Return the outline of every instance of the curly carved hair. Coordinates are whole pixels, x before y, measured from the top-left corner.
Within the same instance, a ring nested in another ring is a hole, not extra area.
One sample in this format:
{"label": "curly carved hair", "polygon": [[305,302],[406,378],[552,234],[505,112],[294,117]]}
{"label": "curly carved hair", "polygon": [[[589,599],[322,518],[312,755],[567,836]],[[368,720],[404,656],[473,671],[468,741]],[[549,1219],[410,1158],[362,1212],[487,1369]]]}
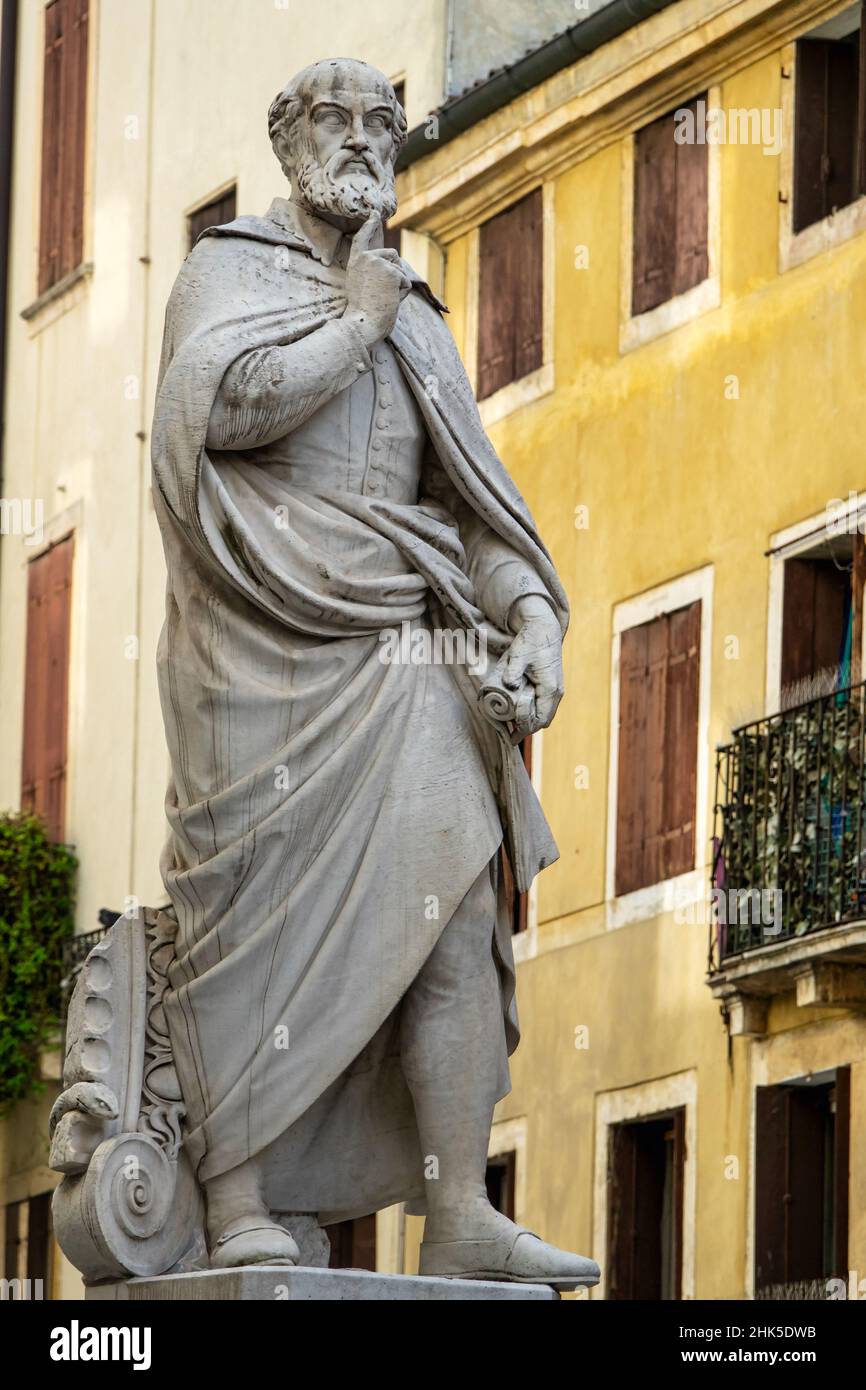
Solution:
{"label": "curly carved hair", "polygon": [[[294,76],[272,102],[268,114],[268,133],[276,154],[275,139],[282,134],[291,146],[293,128],[298,118],[308,110],[316,78],[324,68],[345,67],[366,69],[372,76],[374,81],[390,98],[393,113],[392,128],[392,163],[396,161],[397,156],[407,137],[408,128],[405,110],[397,98],[392,85],[384,75],[370,65],[350,60],[338,59],[312,64]],[[281,159],[285,173],[289,172]]]}

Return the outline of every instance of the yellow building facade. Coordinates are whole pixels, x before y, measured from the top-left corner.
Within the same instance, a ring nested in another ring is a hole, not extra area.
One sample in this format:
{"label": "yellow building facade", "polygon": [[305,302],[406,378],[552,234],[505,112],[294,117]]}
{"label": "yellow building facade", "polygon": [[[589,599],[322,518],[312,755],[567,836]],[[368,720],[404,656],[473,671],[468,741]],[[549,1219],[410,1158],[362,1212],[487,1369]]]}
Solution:
{"label": "yellow building facade", "polygon": [[[611,1138],[617,1124],[681,1111],[684,1122],[680,1228],[681,1297],[741,1299],[756,1292],[756,1089],[814,1080],[851,1067],[847,1267],[866,1268],[866,1037],[859,983],[829,991],[827,970],[812,972],[801,940],[771,945],[765,994],[744,993],[717,973],[715,994],[707,985],[709,905],[686,905],[707,891],[712,865],[715,747],[730,743],[733,727],[780,709],[781,567],[844,506],[850,532],[864,480],[862,445],[866,415],[859,386],[866,360],[866,203],[861,199],[798,233],[792,226],[792,147],[798,39],[846,8],[813,2],[777,5],[682,0],[500,108],[405,172],[399,218],[444,246],[451,323],[472,373],[477,349],[479,238],[486,221],[540,187],[544,212],[544,359],[541,369],[480,403],[492,439],[528,502],[571,596],[572,622],[566,645],[566,694],[553,727],[535,738],[533,773],[562,855],[530,900],[528,930],[516,939],[522,1043],[513,1061],[513,1093],[499,1105],[491,1151],[516,1151],[516,1215],[547,1238],[610,1264]],[[700,599],[702,607],[694,852],[691,873],[620,896],[615,881],[619,663],[623,631]],[[639,317],[630,314],[635,132],[700,93],[717,109],[778,113],[780,141],[711,144],[708,157],[708,274],[699,288]],[[861,961],[860,930],[854,927],[850,960]],[[610,1294],[610,1269],[595,1296]]]}
{"label": "yellow building facade", "polygon": [[[862,946],[856,921],[829,928],[718,956],[707,984],[717,745],[730,745],[734,727],[779,711],[784,671],[786,564],[808,554],[845,498],[846,535],[859,524],[866,355],[866,198],[797,229],[793,196],[798,40],[851,7],[817,0],[677,0],[491,109],[439,148],[426,118],[446,93],[446,5],[415,5],[410,32],[401,4],[322,5],[298,26],[288,6],[263,4],[240,26],[232,0],[194,0],[95,0],[91,7],[84,256],[80,274],[57,296],[36,295],[43,5],[20,6],[4,495],[45,499],[45,545],[74,531],[66,827],[81,859],[78,930],[92,930],[100,908],[163,901],[158,872],[166,763],[153,660],[163,609],[163,560],[149,497],[148,431],[165,302],[188,241],[190,215],[234,187],[239,212],[261,211],[281,188],[264,133],[267,105],[289,73],[338,46],[406,82],[409,123],[434,137],[399,177],[403,252],[445,297],[453,330],[475,385],[484,326],[480,295],[484,225],[540,189],[541,323],[537,366],[481,400],[482,418],[538,522],[571,598],[565,697],[553,727],[533,739],[532,774],[562,855],[535,885],[515,947],[523,1042],[512,1060],[513,1091],[497,1108],[490,1157],[507,1161],[508,1202],[517,1219],[553,1242],[597,1257],[606,1275],[593,1297],[629,1296],[622,1274],[612,1288],[615,1146],[627,1131],[635,1183],[647,1172],[668,1247],[650,1259],[660,1291],[703,1300],[753,1297],[764,1197],[756,1180],[762,1093],[817,1085],[831,1117],[845,1088],[847,1166],[835,1156],[834,1233],[846,1218],[846,1268],[866,1274],[866,1038],[860,999]],[[683,873],[617,892],[623,651],[627,633],[699,603],[691,863]],[[706,150],[706,274],[690,289],[634,314],[636,142],[642,128],[702,94],[710,108],[774,113],[780,138],[712,142]],[[0,549],[0,708],[9,755],[0,763],[0,805],[20,805],[28,545],[5,534]],[[48,1093],[0,1123],[0,1204],[7,1208],[47,1192],[58,1179],[46,1169]],[[377,1267],[414,1272],[421,1222],[393,1209],[377,1217]],[[53,1296],[80,1297],[80,1280],[58,1255]]]}

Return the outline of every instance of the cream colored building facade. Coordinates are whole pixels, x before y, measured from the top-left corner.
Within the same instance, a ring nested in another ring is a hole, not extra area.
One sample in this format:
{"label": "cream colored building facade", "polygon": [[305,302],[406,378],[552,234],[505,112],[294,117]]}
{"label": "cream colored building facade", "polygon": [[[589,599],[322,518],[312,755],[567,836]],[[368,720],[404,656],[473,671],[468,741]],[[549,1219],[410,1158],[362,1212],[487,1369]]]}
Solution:
{"label": "cream colored building facade", "polygon": [[[780,943],[763,996],[722,970],[707,987],[707,915],[681,908],[700,897],[711,875],[715,745],[729,743],[733,726],[779,709],[785,563],[806,550],[834,498],[846,498],[856,520],[863,470],[866,283],[866,199],[797,232],[791,222],[792,86],[798,38],[848,7],[821,0],[679,0],[490,111],[443,147],[415,160],[400,178],[404,254],[443,291],[470,375],[477,376],[482,225],[539,189],[542,209],[543,327],[539,365],[480,404],[492,438],[530,505],[570,594],[573,616],[566,651],[566,695],[554,727],[533,742],[533,776],[562,853],[529,898],[527,929],[515,939],[523,1041],[512,1063],[514,1089],[497,1111],[490,1153],[510,1156],[515,1217],[551,1240],[608,1262],[612,1136],[626,1126],[679,1115],[678,1259],[681,1297],[739,1299],[755,1293],[757,1090],[851,1070],[847,1264],[866,1274],[866,1028],[854,985],[836,996],[791,942]],[[323,3],[298,26],[291,7],[251,0],[94,0],[89,78],[85,268],[68,290],[22,318],[36,298],[42,3],[21,5],[4,494],[45,499],[45,543],[75,530],[67,827],[80,855],[79,930],[91,930],[100,907],[161,901],[162,800],[167,767],[152,659],[164,607],[162,557],[149,497],[148,430],[165,301],[186,246],[188,214],[236,182],[238,211],[261,211],[280,186],[263,128],[267,104],[290,71],[338,46],[405,80],[410,127],[420,124],[448,90],[448,12],[444,3],[404,5]],[[693,861],[685,874],[618,894],[616,856],[622,648],[629,630],[701,602]],[[780,112],[782,147],[766,152],[760,143],[712,145],[707,160],[707,275],[692,289],[640,315],[632,313],[635,139],[641,127],[704,91],[711,106]],[[20,794],[26,566],[33,549],[5,535],[0,546],[0,711],[8,753],[0,763],[0,805],[16,807]],[[47,1188],[44,1100],[19,1110],[0,1130],[0,1199],[12,1203]],[[420,1223],[391,1210],[378,1218],[378,1267],[413,1271]],[[55,1294],[77,1296],[76,1274],[58,1261]]]}
{"label": "cream colored building facade", "polygon": [[[267,107],[292,73],[335,50],[363,57],[405,85],[408,117],[415,124],[442,99],[445,88],[446,0],[419,0],[408,25],[405,4],[390,0],[362,7],[341,1],[305,7],[264,0],[91,0],[88,61],[84,250],[80,271],[61,293],[37,298],[44,17],[43,0],[23,0],[19,7],[8,335],[4,498],[42,499],[44,520],[42,537],[7,534],[0,541],[0,719],[0,806],[20,806],[28,562],[59,538],[74,533],[65,826],[79,857],[78,930],[93,931],[101,908],[164,901],[158,866],[165,830],[162,808],[169,769],[155,679],[155,649],[164,614],[164,563],[150,496],[150,424],[166,299],[188,246],[188,215],[235,185],[238,212],[263,212],[285,185],[267,139]],[[0,1206],[23,1200],[55,1184],[45,1165],[48,1098],[0,1122]],[[74,1272],[58,1261],[57,1292],[81,1288]],[[424,268],[425,244],[407,245],[406,253]]]}

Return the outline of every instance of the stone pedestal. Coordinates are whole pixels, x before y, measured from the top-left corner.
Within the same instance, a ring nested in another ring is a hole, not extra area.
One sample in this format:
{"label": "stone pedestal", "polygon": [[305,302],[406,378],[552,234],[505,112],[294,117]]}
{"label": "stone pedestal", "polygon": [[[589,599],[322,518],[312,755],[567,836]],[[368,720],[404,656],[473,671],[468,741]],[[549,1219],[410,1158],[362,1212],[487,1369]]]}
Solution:
{"label": "stone pedestal", "polygon": [[336,1270],[304,1267],[256,1266],[134,1279],[88,1286],[86,1300],[159,1301],[451,1301],[559,1301],[559,1293],[545,1285],[448,1279],[376,1273],[359,1270]]}

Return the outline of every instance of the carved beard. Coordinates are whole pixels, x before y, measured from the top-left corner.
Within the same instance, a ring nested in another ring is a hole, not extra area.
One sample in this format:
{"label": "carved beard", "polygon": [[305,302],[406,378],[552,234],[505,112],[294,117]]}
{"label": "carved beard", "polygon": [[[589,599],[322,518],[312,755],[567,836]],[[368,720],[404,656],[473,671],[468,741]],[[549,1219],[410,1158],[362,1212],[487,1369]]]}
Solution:
{"label": "carved beard", "polygon": [[[366,218],[375,213],[385,220],[392,216],[397,206],[393,167],[384,165],[370,150],[359,156],[348,150],[340,150],[322,166],[313,153],[302,150],[299,155],[294,172],[294,180],[298,191],[306,204],[316,211],[352,218]],[[339,177],[340,170],[354,158],[359,157],[367,164],[368,173],[353,169],[344,177]]]}

